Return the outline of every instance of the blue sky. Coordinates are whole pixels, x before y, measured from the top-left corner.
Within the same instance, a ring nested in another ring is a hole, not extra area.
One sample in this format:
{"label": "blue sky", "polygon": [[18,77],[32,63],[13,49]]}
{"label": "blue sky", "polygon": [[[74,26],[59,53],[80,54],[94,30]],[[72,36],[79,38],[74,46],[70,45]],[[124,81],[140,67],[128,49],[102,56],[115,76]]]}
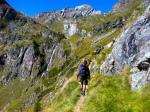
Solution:
{"label": "blue sky", "polygon": [[22,12],[30,16],[32,16],[42,12],[46,12],[56,10],[60,10],[66,7],[73,7],[84,4],[88,4],[92,6],[97,10],[99,10],[103,12],[107,12],[111,10],[113,5],[118,1],[116,0],[6,0],[11,6],[17,10]]}

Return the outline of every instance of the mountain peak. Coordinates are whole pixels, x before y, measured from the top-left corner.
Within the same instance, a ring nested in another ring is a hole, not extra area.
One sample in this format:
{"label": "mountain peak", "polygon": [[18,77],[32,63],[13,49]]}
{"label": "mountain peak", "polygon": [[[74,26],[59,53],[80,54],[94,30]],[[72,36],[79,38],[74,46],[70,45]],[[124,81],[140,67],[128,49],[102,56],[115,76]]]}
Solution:
{"label": "mountain peak", "polygon": [[78,17],[92,15],[97,14],[95,15],[100,14],[101,14],[101,11],[97,11],[91,6],[86,4],[82,4],[84,5],[77,6],[73,8],[65,8],[61,10],[49,12],[38,14],[38,15],[33,18],[35,18],[39,20],[45,21],[47,21],[45,22],[50,21],[54,19],[60,20],[64,19],[69,18],[77,19]]}
{"label": "mountain peak", "polygon": [[76,10],[86,10],[93,9],[93,7],[87,4],[83,4],[83,5],[76,6],[75,9]]}

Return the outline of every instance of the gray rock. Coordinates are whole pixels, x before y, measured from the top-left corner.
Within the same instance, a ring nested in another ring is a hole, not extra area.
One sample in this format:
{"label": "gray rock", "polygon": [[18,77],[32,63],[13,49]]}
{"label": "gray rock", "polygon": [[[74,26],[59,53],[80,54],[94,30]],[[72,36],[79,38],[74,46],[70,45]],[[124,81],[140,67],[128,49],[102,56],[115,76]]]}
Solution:
{"label": "gray rock", "polygon": [[25,79],[31,75],[31,73],[33,65],[34,51],[35,50],[31,47],[29,47],[25,53],[23,60],[23,62],[20,67],[19,73],[19,77],[21,77],[21,79]]}
{"label": "gray rock", "polygon": [[[137,67],[139,63],[140,63],[147,58],[150,58],[150,31],[150,19],[149,15],[150,11],[150,5],[146,10],[144,14],[138,18],[138,20],[129,28],[124,32],[122,33],[121,37],[116,44],[113,49],[112,52],[107,59],[103,64],[101,67],[101,72],[108,75],[114,73],[112,74],[119,73],[125,66],[129,65],[131,68],[131,70],[136,67]],[[131,85],[135,85],[137,86],[132,86],[133,89],[144,87],[143,86],[148,83],[145,80],[141,78],[144,77],[146,78],[146,72],[142,71],[143,72],[137,71],[137,72],[133,74],[131,73],[132,80]],[[142,79],[142,80],[139,84],[135,84],[137,80],[141,80]],[[150,67],[146,68],[149,69],[149,68]]]}

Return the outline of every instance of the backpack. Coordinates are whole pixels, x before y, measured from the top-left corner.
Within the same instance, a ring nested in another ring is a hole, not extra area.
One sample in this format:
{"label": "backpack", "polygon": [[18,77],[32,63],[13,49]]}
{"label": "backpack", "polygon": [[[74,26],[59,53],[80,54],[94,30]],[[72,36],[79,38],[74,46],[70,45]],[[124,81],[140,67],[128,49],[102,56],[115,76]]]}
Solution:
{"label": "backpack", "polygon": [[85,76],[87,73],[87,67],[84,65],[80,65],[79,74],[81,76]]}

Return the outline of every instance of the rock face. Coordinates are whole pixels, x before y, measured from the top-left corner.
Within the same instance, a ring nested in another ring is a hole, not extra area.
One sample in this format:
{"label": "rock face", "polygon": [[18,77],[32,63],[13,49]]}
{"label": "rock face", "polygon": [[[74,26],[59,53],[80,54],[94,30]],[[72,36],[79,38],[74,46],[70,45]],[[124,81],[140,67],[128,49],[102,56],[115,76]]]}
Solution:
{"label": "rock face", "polygon": [[150,11],[150,5],[146,10],[144,14],[140,17],[138,19],[133,25],[124,32],[122,33],[121,37],[116,44],[107,60],[105,61],[101,67],[101,71],[105,74],[114,74],[121,71],[125,66],[129,65],[131,68],[131,85],[133,90],[139,89],[144,86],[148,83],[150,83],[149,76],[150,78],[150,65],[149,61],[150,55],[150,17],[149,15]]}
{"label": "rock face", "polygon": [[1,0],[0,3],[0,19],[3,19],[4,18],[8,20],[12,20],[16,18],[18,18],[16,17],[22,14],[18,12],[17,12],[12,8],[8,5],[10,4],[6,4],[8,3],[4,0]]}
{"label": "rock face", "polygon": [[56,21],[60,21],[62,23],[63,27],[63,29],[62,29],[64,34],[68,37],[69,37],[77,33],[79,33],[79,31],[77,27],[77,21],[79,17],[93,15],[98,15],[96,14],[100,15],[102,13],[99,11],[97,11],[90,6],[88,5],[80,5],[82,6],[78,6],[74,8],[66,8],[60,11],[46,12],[38,15],[34,17],[37,21],[40,21],[45,24],[49,27],[51,27],[52,24]]}
{"label": "rock face", "polygon": [[69,20],[65,20],[64,23],[64,31],[67,36],[68,37],[69,37],[77,33],[78,31],[77,25],[76,21]]}
{"label": "rock face", "polygon": [[37,18],[35,19],[42,21],[45,23],[49,23],[55,19],[60,20],[68,18],[72,18],[77,19],[78,17],[92,15],[90,14],[95,14],[97,11],[94,10],[91,6],[87,5],[80,5],[82,6],[78,6],[74,8],[64,8],[64,9],[60,11],[46,12],[38,15],[33,18]]}
{"label": "rock face", "polygon": [[[1,0],[0,3],[0,17],[1,15],[0,22],[0,74],[0,83],[4,84],[8,83],[17,78],[21,79],[23,80],[28,78],[29,77],[33,78],[37,77],[41,77],[43,73],[50,69],[52,67],[56,66],[55,62],[59,60],[61,60],[58,64],[61,66],[66,59],[63,48],[59,41],[65,38],[63,34],[56,33],[52,31],[51,31],[47,28],[42,26],[37,22],[31,18],[25,16],[17,12],[12,8],[3,0]],[[54,49],[54,46],[57,46],[57,49]]]}

